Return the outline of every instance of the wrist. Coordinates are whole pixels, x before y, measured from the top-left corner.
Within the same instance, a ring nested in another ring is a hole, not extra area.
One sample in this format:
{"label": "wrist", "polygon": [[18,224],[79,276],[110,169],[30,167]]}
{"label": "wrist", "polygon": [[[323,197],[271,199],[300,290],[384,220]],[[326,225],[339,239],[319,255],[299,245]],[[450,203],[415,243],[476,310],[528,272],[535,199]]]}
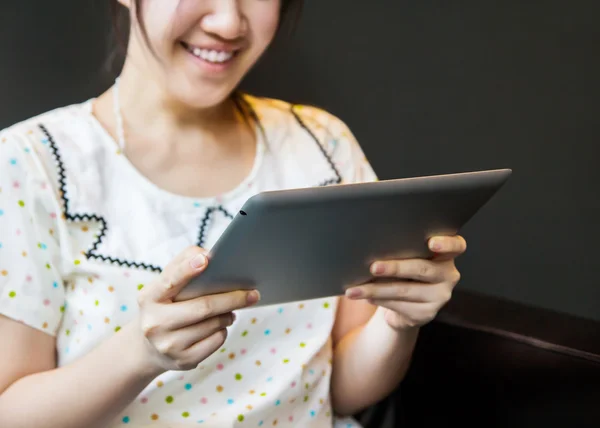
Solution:
{"label": "wrist", "polygon": [[375,322],[382,325],[380,327],[394,334],[406,336],[417,336],[420,330],[420,326],[411,326],[405,323],[394,323],[390,322],[388,317],[392,315],[390,310],[382,307],[378,307],[373,317]]}
{"label": "wrist", "polygon": [[158,364],[157,364],[148,351],[148,347],[143,336],[140,334],[137,322],[137,320],[133,320],[120,331],[117,335],[121,334],[120,339],[124,345],[121,349],[126,349],[126,354],[124,357],[124,363],[128,365],[130,371],[137,379],[147,379],[149,382],[166,371]]}

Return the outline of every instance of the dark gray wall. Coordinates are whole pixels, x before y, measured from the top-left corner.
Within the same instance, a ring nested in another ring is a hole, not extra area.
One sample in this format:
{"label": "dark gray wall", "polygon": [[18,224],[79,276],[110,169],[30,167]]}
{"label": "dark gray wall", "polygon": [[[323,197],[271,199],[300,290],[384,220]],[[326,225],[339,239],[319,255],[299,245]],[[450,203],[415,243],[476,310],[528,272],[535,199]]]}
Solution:
{"label": "dark gray wall", "polygon": [[[462,288],[600,320],[600,272],[598,258],[600,206],[598,157],[600,41],[597,19],[600,14],[600,2],[593,0],[478,1],[474,0],[412,2],[385,0],[370,2],[328,0],[308,3],[302,23],[293,39],[275,48],[248,78],[245,87],[257,93],[321,105],[344,119],[351,127],[381,178],[389,178],[505,167],[514,168],[512,181],[463,231],[469,242],[469,252],[459,261],[463,275]],[[108,81],[101,73],[106,52],[106,1],[63,0],[59,2],[21,0],[0,5],[0,127],[44,110],[92,96],[104,89]]]}

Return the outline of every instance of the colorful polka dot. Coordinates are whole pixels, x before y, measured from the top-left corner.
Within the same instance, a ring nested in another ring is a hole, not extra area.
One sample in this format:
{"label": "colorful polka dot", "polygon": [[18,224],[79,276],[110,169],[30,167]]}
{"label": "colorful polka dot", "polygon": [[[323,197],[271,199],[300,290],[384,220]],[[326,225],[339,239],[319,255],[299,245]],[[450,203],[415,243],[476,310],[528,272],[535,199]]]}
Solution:
{"label": "colorful polka dot", "polygon": [[114,330],[116,332],[120,331],[121,329],[121,327],[120,326],[116,326]]}
{"label": "colorful polka dot", "polygon": [[268,329],[264,331],[264,335],[270,335],[271,331]]}
{"label": "colorful polka dot", "polygon": [[17,159],[13,158],[11,159],[9,160],[11,161],[9,161],[11,165],[16,165],[17,163]]}
{"label": "colorful polka dot", "polygon": [[157,420],[159,419],[159,415],[155,413],[151,415],[151,419],[153,420]]}
{"label": "colorful polka dot", "polygon": [[228,404],[230,405],[234,404],[234,400],[231,398],[230,397],[227,401]]}
{"label": "colorful polka dot", "polygon": [[52,282],[54,283],[52,284],[53,288],[56,288],[54,289],[58,288],[58,282],[54,281],[56,282]]}
{"label": "colorful polka dot", "polygon": [[190,415],[190,413],[186,411],[182,413],[182,417],[184,418],[188,418]]}
{"label": "colorful polka dot", "polygon": [[20,207],[24,207],[25,206],[25,202],[23,200],[19,200],[18,203],[18,204]]}
{"label": "colorful polka dot", "polygon": [[237,416],[237,420],[240,422],[244,421],[245,418],[244,415],[240,414]]}
{"label": "colorful polka dot", "polygon": [[239,373],[238,373],[235,375],[235,379],[238,381],[242,380],[242,375]]}
{"label": "colorful polka dot", "polygon": [[216,387],[216,391],[220,393],[221,392],[224,390],[223,386],[219,385]]}
{"label": "colorful polka dot", "polygon": [[126,305],[122,305],[120,308],[120,309],[122,312],[126,312],[127,311],[127,307]]}
{"label": "colorful polka dot", "polygon": [[138,284],[137,289],[140,290],[144,287],[144,284]]}
{"label": "colorful polka dot", "polygon": [[185,385],[185,389],[187,390],[191,390],[192,388],[192,384],[189,383]]}
{"label": "colorful polka dot", "polygon": [[169,404],[171,404],[174,400],[175,399],[171,396],[167,396],[165,399],[165,401]]}
{"label": "colorful polka dot", "polygon": [[17,296],[15,295],[17,295],[15,291],[10,291],[8,294],[10,298],[13,298]]}
{"label": "colorful polka dot", "polygon": [[130,418],[127,416],[126,416],[122,418],[122,422],[126,424],[128,424],[130,422]]}

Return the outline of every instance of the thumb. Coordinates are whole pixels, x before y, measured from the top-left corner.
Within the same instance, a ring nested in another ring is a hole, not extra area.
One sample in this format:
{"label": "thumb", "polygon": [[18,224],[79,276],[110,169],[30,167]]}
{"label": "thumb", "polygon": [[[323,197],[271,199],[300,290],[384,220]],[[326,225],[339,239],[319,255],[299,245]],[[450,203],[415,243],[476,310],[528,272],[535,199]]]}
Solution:
{"label": "thumb", "polygon": [[168,264],[160,275],[159,280],[154,283],[148,291],[149,295],[148,297],[154,301],[159,302],[171,300],[175,296],[188,284],[190,280],[205,270],[208,264],[209,259],[207,251],[199,247],[190,247],[178,255],[172,262]]}

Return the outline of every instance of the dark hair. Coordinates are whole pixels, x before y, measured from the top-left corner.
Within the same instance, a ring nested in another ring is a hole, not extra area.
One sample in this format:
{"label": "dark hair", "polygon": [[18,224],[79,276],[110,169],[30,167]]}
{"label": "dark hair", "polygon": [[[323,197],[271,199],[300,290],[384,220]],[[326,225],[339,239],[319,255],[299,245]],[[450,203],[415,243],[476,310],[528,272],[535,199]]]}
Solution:
{"label": "dark hair", "polygon": [[[110,14],[112,23],[114,40],[113,41],[114,48],[109,57],[109,67],[113,72],[116,67],[120,67],[125,56],[127,49],[130,25],[131,24],[129,10],[116,0],[110,0]],[[299,20],[302,10],[303,4],[303,0],[281,0],[281,5],[279,25],[277,37],[287,25],[291,33],[295,28]],[[139,23],[142,34],[148,46],[150,46],[149,38],[142,17],[142,6],[143,0],[134,0],[134,7],[136,15],[136,19]]]}

